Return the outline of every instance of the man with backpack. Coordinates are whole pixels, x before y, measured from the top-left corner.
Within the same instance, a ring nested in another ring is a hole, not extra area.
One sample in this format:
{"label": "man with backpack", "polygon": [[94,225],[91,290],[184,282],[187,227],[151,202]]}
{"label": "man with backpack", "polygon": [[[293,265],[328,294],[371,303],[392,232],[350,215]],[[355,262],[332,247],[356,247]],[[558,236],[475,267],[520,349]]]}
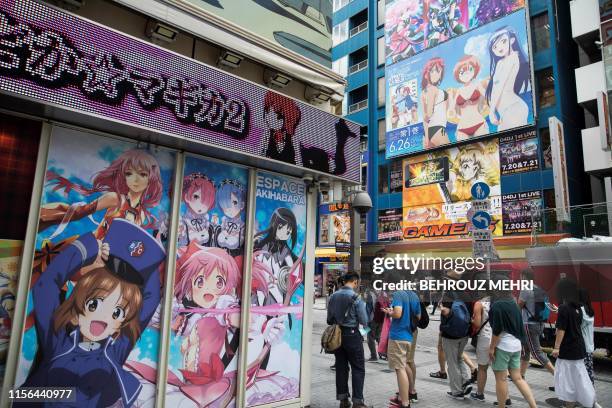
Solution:
{"label": "man with backpack", "polygon": [[337,398],[340,402],[340,408],[350,408],[351,404],[348,384],[349,370],[349,364],[352,378],[352,408],[368,408],[364,402],[363,392],[365,376],[365,361],[363,343],[363,338],[359,330],[359,326],[368,327],[368,318],[365,304],[355,292],[359,285],[359,275],[354,273],[347,273],[342,279],[344,285],[331,296],[327,312],[327,325],[339,325],[341,333],[340,346],[334,352],[336,359],[336,386]]}
{"label": "man with backpack", "polygon": [[[544,325],[548,320],[550,312],[547,306],[548,298],[546,292],[534,283],[533,290],[524,290],[519,293],[518,304],[521,309],[521,314],[526,336],[521,355],[521,375],[524,379],[528,367],[531,355],[554,377],[554,366],[550,361],[546,353],[542,352],[540,341],[544,329]],[[532,270],[526,269],[521,272],[521,279],[533,281],[534,276]]]}
{"label": "man with backpack", "polygon": [[410,407],[411,400],[416,402],[418,397],[414,387],[416,372],[416,367],[414,363],[414,356],[416,345],[417,323],[421,317],[420,299],[414,291],[403,290],[394,292],[391,306],[384,311],[392,318],[389,335],[388,352],[388,361],[390,369],[395,370],[399,389],[399,395],[391,401],[393,405],[403,408]]}
{"label": "man with backpack", "polygon": [[471,377],[466,365],[464,365],[462,356],[468,341],[468,336],[471,318],[465,302],[460,299],[456,294],[449,294],[452,301],[447,301],[442,303],[441,312],[441,322],[440,326],[442,346],[446,359],[448,367],[447,372],[451,391],[446,394],[453,399],[463,400],[472,390],[469,381]]}

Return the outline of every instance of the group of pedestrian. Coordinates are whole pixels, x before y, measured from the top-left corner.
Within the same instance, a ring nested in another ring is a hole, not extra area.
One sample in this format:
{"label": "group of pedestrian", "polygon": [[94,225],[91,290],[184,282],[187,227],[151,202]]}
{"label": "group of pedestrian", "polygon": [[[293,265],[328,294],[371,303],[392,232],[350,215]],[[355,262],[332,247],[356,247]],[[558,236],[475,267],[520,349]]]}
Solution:
{"label": "group of pedestrian", "polygon": [[[466,293],[445,293],[439,302],[440,318],[439,354],[440,370],[429,374],[433,378],[448,379],[450,389],[447,393],[450,398],[485,401],[484,392],[490,366],[495,378],[497,406],[504,407],[512,404],[508,388],[509,380],[513,383],[531,408],[536,407],[535,399],[525,377],[531,356],[554,376],[554,386],[549,387],[568,408],[573,408],[577,402],[586,407],[599,407],[595,395],[592,359],[594,347],[593,310],[587,291],[568,280],[562,280],[557,288],[558,309],[549,302],[546,292],[535,286],[533,291],[521,291],[516,300],[510,292],[499,291],[476,294],[476,301],[467,298]],[[417,402],[415,353],[419,327],[427,327],[428,317],[426,304],[414,291],[402,290],[389,294],[366,289],[359,298],[359,275],[348,274],[342,277],[342,285],[330,298],[327,317],[328,324],[338,323],[341,327],[342,338],[340,348],[335,352],[336,389],[341,408],[367,408],[364,400],[365,360],[361,327],[366,329],[371,362],[386,357],[390,369],[396,373],[398,392],[390,400],[390,407],[405,408]],[[557,312],[555,347],[552,354],[556,361],[556,368],[541,347],[540,340],[551,310]],[[476,365],[464,351],[470,337],[476,342]],[[532,280],[534,276],[530,270],[524,270],[521,279]],[[352,378],[352,396],[348,387],[349,372]],[[384,333],[385,321],[390,319],[388,333]],[[379,345],[386,341],[386,349],[382,353]]]}

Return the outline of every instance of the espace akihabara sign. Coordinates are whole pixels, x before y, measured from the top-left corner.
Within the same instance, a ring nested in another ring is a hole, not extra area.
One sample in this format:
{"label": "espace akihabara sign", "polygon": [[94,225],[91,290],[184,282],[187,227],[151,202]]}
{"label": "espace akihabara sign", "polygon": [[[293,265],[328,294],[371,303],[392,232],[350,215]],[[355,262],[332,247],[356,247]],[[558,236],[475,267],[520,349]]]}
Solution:
{"label": "espace akihabara sign", "polygon": [[249,154],[305,167],[359,182],[359,126],[313,107],[195,61],[49,6],[29,0],[0,0],[0,92],[10,93],[73,110],[147,128]]}

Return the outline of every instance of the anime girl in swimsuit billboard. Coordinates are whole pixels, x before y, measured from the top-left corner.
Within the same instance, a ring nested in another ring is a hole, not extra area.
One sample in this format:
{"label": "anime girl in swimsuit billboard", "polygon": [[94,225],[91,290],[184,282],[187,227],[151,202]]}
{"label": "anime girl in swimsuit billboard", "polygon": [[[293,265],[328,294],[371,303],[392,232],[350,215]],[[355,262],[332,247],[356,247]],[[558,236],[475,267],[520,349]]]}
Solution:
{"label": "anime girl in swimsuit billboard", "polygon": [[[426,50],[410,58],[387,67],[386,71],[387,87],[386,154],[387,158],[408,154],[466,141],[509,130],[528,126],[534,124],[534,109],[525,10],[520,10],[443,43],[434,49]],[[416,112],[414,116],[407,115],[407,101],[415,100]]]}

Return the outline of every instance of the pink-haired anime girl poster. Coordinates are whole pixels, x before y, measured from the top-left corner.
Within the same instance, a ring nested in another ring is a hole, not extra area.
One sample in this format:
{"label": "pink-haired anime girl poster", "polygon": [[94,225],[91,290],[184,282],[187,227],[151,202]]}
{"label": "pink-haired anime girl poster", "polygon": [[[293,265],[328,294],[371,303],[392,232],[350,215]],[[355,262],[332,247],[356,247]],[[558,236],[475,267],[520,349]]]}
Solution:
{"label": "pink-haired anime girl poster", "polygon": [[162,289],[167,215],[170,207],[169,188],[175,164],[174,153],[169,150],[91,134],[76,130],[55,126],[52,130],[47,162],[45,182],[42,193],[39,223],[22,348],[15,384],[19,386],[75,386],[78,406],[141,405],[142,396],[137,377],[130,372],[129,361],[145,363],[156,372],[159,341],[158,333],[147,326],[160,301]]}

